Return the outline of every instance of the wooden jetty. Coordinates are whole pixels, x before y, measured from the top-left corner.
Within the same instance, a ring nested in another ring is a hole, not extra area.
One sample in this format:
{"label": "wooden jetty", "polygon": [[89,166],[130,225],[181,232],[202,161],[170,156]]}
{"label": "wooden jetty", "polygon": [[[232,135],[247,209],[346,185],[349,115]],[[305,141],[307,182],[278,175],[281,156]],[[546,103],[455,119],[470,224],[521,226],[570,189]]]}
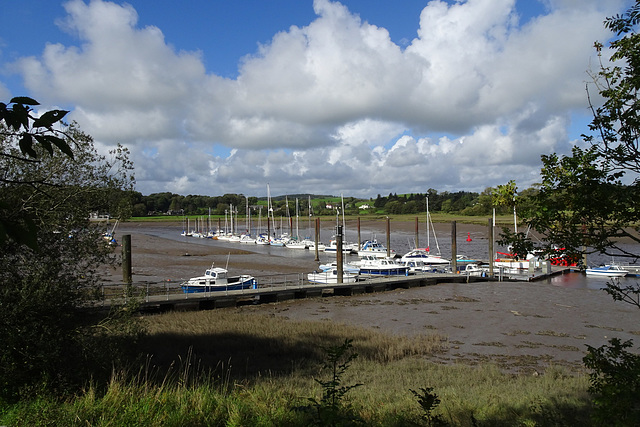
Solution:
{"label": "wooden jetty", "polygon": [[[134,298],[143,312],[162,312],[174,310],[203,310],[237,306],[249,304],[272,303],[295,299],[335,296],[347,296],[388,291],[401,288],[406,289],[436,285],[440,283],[464,283],[498,281],[496,277],[483,277],[449,273],[422,273],[405,276],[392,276],[365,278],[354,283],[334,284],[309,283],[305,278],[306,274],[301,273],[279,280],[272,277],[268,280],[258,280],[257,289],[227,290],[193,293],[183,293],[179,287],[162,285],[144,284],[105,286],[103,290],[104,299],[92,307],[107,309],[114,305],[126,304],[128,298]],[[569,272],[568,268],[555,267],[548,273],[515,277],[502,277],[503,281],[539,280],[554,275]],[[134,291],[125,295],[125,289]]]}

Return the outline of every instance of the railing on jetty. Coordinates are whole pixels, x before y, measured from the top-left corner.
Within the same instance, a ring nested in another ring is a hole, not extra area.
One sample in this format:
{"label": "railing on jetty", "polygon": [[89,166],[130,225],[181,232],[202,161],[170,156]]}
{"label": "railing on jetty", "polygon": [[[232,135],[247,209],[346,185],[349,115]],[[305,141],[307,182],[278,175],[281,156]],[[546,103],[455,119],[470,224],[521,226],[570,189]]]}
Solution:
{"label": "railing on jetty", "polygon": [[[443,273],[421,273],[404,276],[362,277],[355,283],[331,284],[322,284],[309,282],[305,273],[281,274],[256,277],[258,283],[255,289],[240,289],[236,290],[222,289],[214,291],[184,293],[178,281],[148,282],[125,284],[106,284],[102,286],[102,300],[93,306],[99,308],[107,308],[113,305],[122,305],[133,299],[140,304],[141,310],[167,311],[182,306],[194,305],[200,309],[207,309],[270,302],[334,295],[352,295],[385,291],[400,288],[420,287],[450,282],[464,283],[496,280],[529,281],[547,277],[547,275],[512,277],[480,277],[463,274]],[[556,268],[551,274],[560,274],[566,272],[567,268]]]}

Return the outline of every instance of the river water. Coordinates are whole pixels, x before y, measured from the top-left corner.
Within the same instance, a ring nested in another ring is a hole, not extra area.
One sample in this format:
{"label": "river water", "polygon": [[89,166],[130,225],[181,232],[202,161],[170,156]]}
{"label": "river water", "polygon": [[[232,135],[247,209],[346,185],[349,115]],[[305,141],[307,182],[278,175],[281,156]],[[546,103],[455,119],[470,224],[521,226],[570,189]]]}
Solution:
{"label": "river water", "polygon": [[[265,255],[289,258],[294,264],[296,259],[307,260],[315,258],[315,251],[295,249],[265,245],[243,244],[211,239],[203,239],[181,236],[182,228],[175,226],[151,225],[135,231],[161,238],[196,245],[237,248]],[[456,240],[457,254],[469,259],[489,260],[489,244],[487,227],[475,225],[461,224],[457,226],[457,236]],[[447,224],[437,224],[437,237],[432,233],[428,237],[425,232],[418,236],[419,247],[429,247],[432,254],[451,259],[452,251],[451,226]],[[608,279],[597,277],[587,277],[580,272],[550,277],[544,281],[554,286],[578,289],[600,289],[604,287]],[[416,233],[407,231],[406,223],[403,229],[395,230],[392,223],[390,233],[390,246],[401,256],[415,247]],[[386,229],[382,229],[384,221],[375,227],[362,227],[360,231],[360,240],[375,239],[388,247]],[[322,224],[319,241],[327,243],[335,236],[335,226]],[[355,226],[345,229],[344,242],[358,242],[358,232]],[[614,261],[598,254],[589,256],[589,265],[598,265]],[[335,255],[331,255],[319,252],[319,262],[324,263],[335,259]],[[494,244],[494,252],[508,252],[507,248]],[[630,282],[635,284],[636,277],[621,278],[622,283]],[[300,235],[313,239],[313,235],[300,228]],[[345,257],[345,262],[358,259],[357,255],[349,255]],[[119,234],[128,233],[126,223],[119,229]],[[257,230],[253,229],[252,235],[257,235]]]}

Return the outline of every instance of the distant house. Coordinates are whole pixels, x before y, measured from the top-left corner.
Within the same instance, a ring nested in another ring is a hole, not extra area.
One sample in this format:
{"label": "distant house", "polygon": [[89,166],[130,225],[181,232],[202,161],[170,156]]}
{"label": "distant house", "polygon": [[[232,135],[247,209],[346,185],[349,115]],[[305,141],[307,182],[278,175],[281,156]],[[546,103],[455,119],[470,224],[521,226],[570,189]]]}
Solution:
{"label": "distant house", "polygon": [[326,210],[327,209],[333,209],[333,205],[328,203],[325,205]]}
{"label": "distant house", "polygon": [[370,209],[371,207],[367,204],[362,204],[364,205],[360,205],[359,208],[360,209]]}

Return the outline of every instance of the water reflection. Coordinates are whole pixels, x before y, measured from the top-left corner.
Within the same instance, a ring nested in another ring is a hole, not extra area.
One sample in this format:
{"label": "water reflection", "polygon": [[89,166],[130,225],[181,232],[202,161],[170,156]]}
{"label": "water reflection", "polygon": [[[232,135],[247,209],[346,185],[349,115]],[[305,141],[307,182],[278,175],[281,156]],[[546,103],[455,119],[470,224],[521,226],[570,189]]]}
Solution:
{"label": "water reflection", "polygon": [[573,289],[581,289],[600,290],[606,287],[607,283],[613,280],[619,281],[622,286],[635,285],[640,279],[640,278],[632,276],[614,279],[603,277],[588,277],[583,273],[574,272],[566,274],[553,276],[541,282],[555,286]]}

